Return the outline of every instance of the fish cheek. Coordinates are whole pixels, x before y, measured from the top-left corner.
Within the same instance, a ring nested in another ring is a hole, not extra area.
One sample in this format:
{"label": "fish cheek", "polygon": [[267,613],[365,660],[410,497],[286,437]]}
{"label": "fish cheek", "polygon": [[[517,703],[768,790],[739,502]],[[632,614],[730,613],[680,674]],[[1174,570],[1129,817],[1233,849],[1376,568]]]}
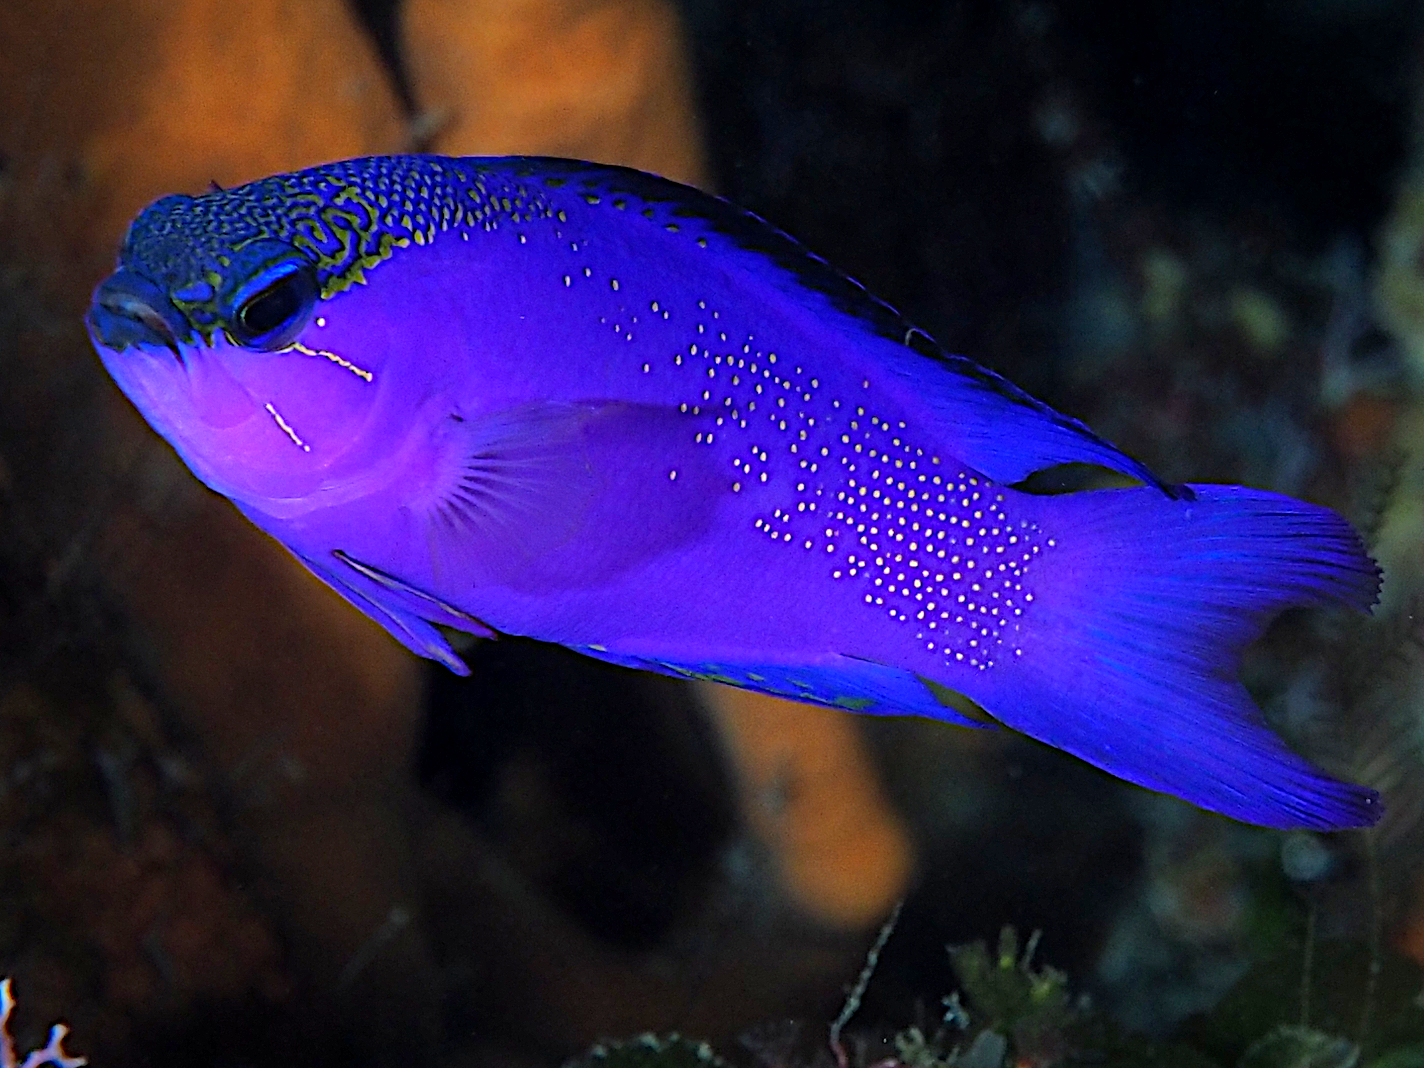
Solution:
{"label": "fish cheek", "polygon": [[186,361],[188,389],[194,414],[199,422],[205,427],[220,431],[232,428],[251,418],[258,410],[253,397],[237,378],[228,371],[223,354],[204,349],[198,349],[189,355]]}
{"label": "fish cheek", "polygon": [[[226,396],[245,398],[247,416],[257,416],[265,425],[284,464],[323,466],[346,451],[360,433],[375,402],[378,388],[374,372],[332,350],[318,350],[298,340],[290,348],[270,353],[255,351],[224,343],[212,349],[213,369],[203,368],[203,376],[226,384]],[[235,414],[239,404],[235,399],[230,406]]]}

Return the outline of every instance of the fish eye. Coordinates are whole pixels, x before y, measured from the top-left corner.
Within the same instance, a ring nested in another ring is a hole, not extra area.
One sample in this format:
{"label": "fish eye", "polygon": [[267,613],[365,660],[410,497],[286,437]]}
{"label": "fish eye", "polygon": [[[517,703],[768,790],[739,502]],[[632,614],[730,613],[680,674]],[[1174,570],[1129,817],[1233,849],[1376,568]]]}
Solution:
{"label": "fish eye", "polygon": [[306,324],[317,298],[317,287],[313,271],[308,267],[287,263],[282,273],[273,278],[259,278],[254,284],[255,291],[240,297],[227,330],[236,343],[246,348],[273,351],[287,346]]}

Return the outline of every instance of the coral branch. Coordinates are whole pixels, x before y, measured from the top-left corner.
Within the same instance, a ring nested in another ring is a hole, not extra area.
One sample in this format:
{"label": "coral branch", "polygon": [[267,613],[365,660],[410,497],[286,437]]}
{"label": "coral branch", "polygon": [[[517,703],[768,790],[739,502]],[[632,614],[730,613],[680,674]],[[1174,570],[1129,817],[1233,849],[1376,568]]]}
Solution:
{"label": "coral branch", "polygon": [[21,1063],[18,1059],[9,1030],[9,1019],[15,1004],[11,989],[11,979],[0,980],[0,1068],[38,1068],[42,1065],[50,1064],[63,1068],[80,1068],[88,1063],[86,1058],[67,1056],[63,1048],[63,1042],[69,1029],[63,1024],[55,1024],[51,1028],[47,1044],[41,1049],[30,1052]]}

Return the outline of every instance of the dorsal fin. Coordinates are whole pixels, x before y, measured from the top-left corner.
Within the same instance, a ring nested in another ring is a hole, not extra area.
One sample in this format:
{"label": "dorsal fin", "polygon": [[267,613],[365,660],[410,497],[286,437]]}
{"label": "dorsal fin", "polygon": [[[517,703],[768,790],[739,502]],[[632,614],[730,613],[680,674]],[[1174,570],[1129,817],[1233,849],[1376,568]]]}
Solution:
{"label": "dorsal fin", "polygon": [[890,367],[916,395],[928,400],[951,431],[957,458],[995,481],[1010,485],[1046,468],[1073,462],[1107,467],[1141,481],[1174,498],[1190,497],[1190,491],[1169,485],[1075,419],[1059,413],[995,373],[965,357],[950,354],[892,307],[770,223],[730,202],[656,176],[624,168],[532,157],[510,161],[515,176],[612,198],[622,195],[660,206],[673,218],[695,221],[778,270],[787,280],[825,298],[832,307],[877,337],[895,343],[887,352]]}

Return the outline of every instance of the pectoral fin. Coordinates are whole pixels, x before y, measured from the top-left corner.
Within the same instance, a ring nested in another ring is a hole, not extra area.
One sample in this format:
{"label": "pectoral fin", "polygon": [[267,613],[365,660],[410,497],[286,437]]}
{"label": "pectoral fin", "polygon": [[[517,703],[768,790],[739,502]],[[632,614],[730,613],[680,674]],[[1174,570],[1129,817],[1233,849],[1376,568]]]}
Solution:
{"label": "pectoral fin", "polygon": [[454,590],[499,589],[544,594],[599,585],[657,555],[688,544],[707,532],[718,497],[729,492],[730,480],[715,472],[707,448],[698,446],[685,416],[673,409],[617,401],[526,405],[466,419],[454,417],[440,430],[440,468],[427,493],[410,503],[409,512],[421,525],[401,552],[421,555],[406,569],[395,555],[381,559],[383,573],[427,574],[448,605]]}

